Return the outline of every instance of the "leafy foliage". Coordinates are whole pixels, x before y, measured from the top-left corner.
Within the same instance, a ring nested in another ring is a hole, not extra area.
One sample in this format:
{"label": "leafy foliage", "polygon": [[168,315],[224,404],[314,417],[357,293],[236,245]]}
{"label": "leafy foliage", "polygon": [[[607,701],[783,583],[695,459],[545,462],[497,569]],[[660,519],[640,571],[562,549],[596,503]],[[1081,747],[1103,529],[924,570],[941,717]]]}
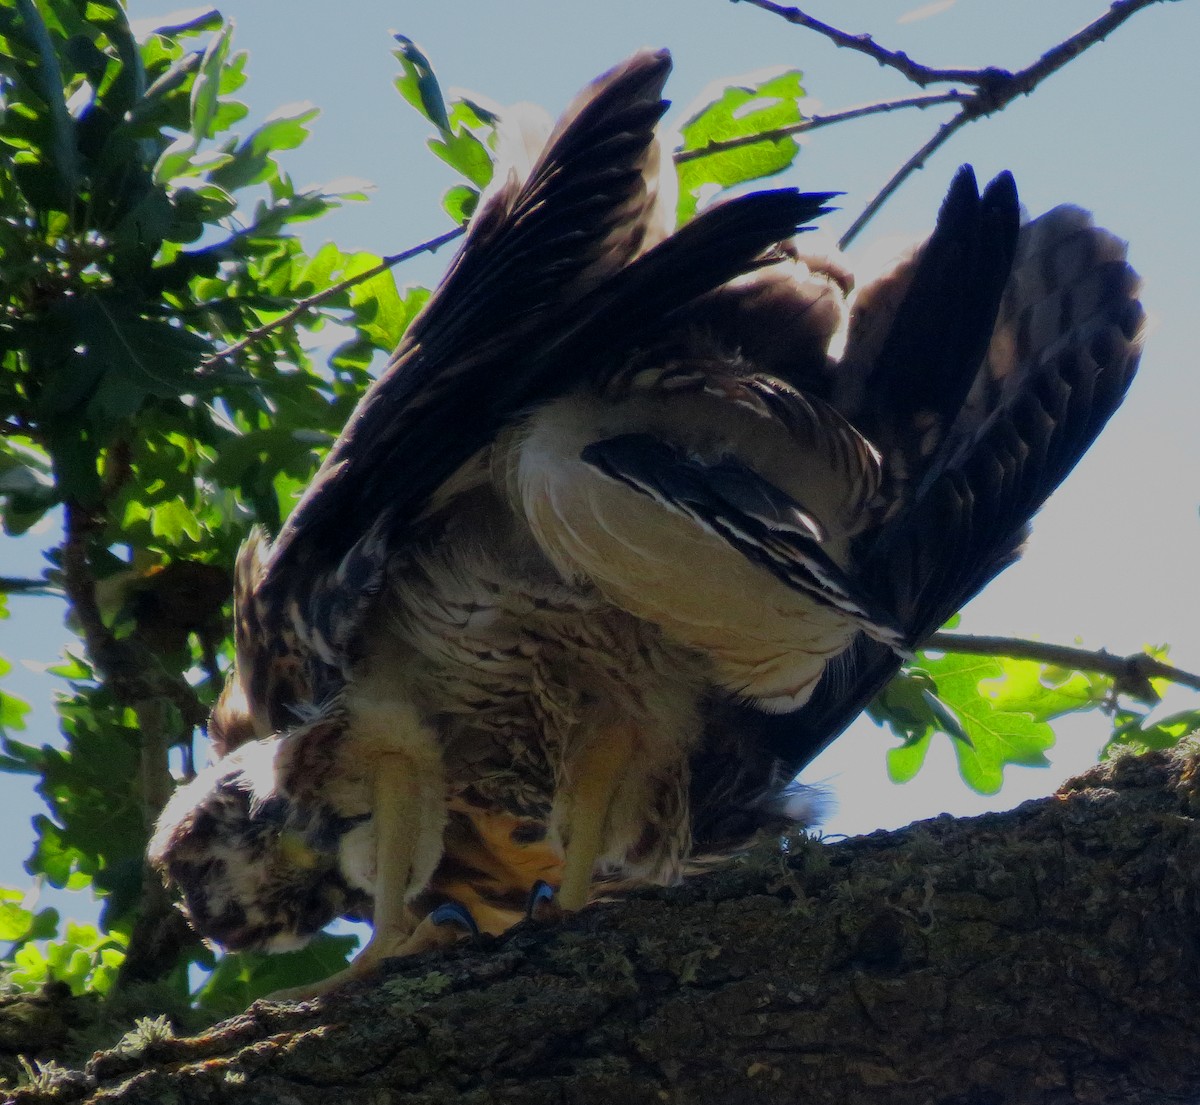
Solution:
{"label": "leafy foliage", "polygon": [[[1114,707],[1112,712],[1113,728],[1111,737],[1101,751],[1101,758],[1107,758],[1118,750],[1138,752],[1171,748],[1185,738],[1200,732],[1200,709],[1191,708],[1156,718],[1152,709],[1142,709],[1123,703]],[[1151,679],[1151,689],[1155,695],[1162,696],[1166,689],[1166,680]],[[1147,647],[1146,652],[1157,659],[1166,659],[1168,652],[1166,647]]]}
{"label": "leafy foliage", "polygon": [[323,934],[316,937],[301,951],[279,954],[244,953],[224,956],[214,967],[198,995],[198,1001],[208,1010],[217,1015],[231,1015],[245,1009],[252,1001],[279,990],[306,985],[327,977],[343,966],[358,942],[355,936]]}
{"label": "leafy foliage", "polygon": [[[0,7],[0,516],[6,534],[22,534],[52,511],[62,509],[64,539],[50,554],[47,583],[63,591],[83,647],[57,670],[62,748],[23,742],[27,704],[0,691],[0,771],[30,776],[46,803],[27,868],[37,882],[98,893],[106,903],[99,927],[61,923],[54,909],[34,910],[23,891],[0,888],[0,932],[10,984],[30,990],[57,979],[78,993],[119,986],[167,905],[143,879],[142,857],[149,827],[169,788],[168,749],[185,775],[199,754],[192,744],[229,664],[228,605],[233,557],[252,523],[276,530],[371,378],[372,363],[392,350],[428,296],[423,288],[402,293],[377,257],[324,244],[310,254],[296,234],[350,196],[294,188],[279,156],[305,142],[316,108],[276,115],[243,132],[249,109],[236,99],[247,62],[218,13],[209,11],[135,42],[118,0],[16,0]],[[990,793],[1007,763],[1038,763],[1054,738],[1048,722],[1067,712],[1106,705],[1113,688],[1104,680],[1017,661],[926,654],[887,690],[873,709],[903,740],[888,756],[895,779],[915,774],[936,731],[952,735],[967,783]],[[685,124],[679,212],[686,220],[709,194],[780,171],[799,153],[795,138],[777,131],[802,121],[800,73],[786,71],[747,87],[735,86]],[[427,57],[411,40],[397,35],[398,91],[435,129],[429,148],[464,177],[442,200],[454,222],[467,220],[491,178],[498,116],[471,98],[446,99]],[[191,964],[211,972],[193,999],[214,1012],[230,1012],[265,992],[325,975],[346,957],[354,938],[326,935],[292,956],[214,956],[193,942],[153,969],[186,1000]],[[1112,744],[1154,746],[1200,728],[1200,710],[1157,721],[1118,711]]]}
{"label": "leafy foliage", "polygon": [[[1102,709],[1112,716],[1112,735],[1102,755],[1120,746],[1140,750],[1168,748],[1200,729],[1200,711],[1188,710],[1152,721],[1152,712],[1165,688],[1165,680],[1151,679],[1152,700],[1137,707],[1120,702],[1112,677],[1015,658],[924,652],[878,696],[867,712],[880,724],[886,724],[903,742],[887,752],[888,775],[897,783],[907,782],[919,772],[936,732],[951,737],[963,780],[980,794],[994,794],[1001,788],[1004,768],[1009,764],[1036,766],[1046,763],[1044,753],[1054,744],[1054,733],[1049,723],[1068,714]],[[1148,656],[1165,659],[1165,649],[1147,649]]]}
{"label": "leafy foliage", "polygon": [[491,180],[494,160],[488,148],[495,146],[497,116],[479,104],[464,98],[447,103],[428,59],[416,44],[404,35],[396,34],[395,39],[399,45],[392,53],[400,65],[401,73],[394,83],[402,97],[437,128],[438,135],[428,141],[429,148],[440,158],[462,175],[469,183],[452,187],[443,198],[443,207],[455,222],[463,222],[470,217],[478,203],[480,192]]}
{"label": "leafy foliage", "polygon": [[275,116],[244,134],[234,133],[249,111],[233,97],[244,82],[245,55],[233,50],[231,29],[212,11],[136,42],[117,0],[25,0],[0,8],[0,491],[0,517],[8,534],[24,533],[49,510],[66,506],[66,544],[52,555],[51,581],[64,587],[92,662],[74,661],[59,671],[69,684],[58,705],[65,748],[38,747],[18,741],[26,706],[9,694],[0,699],[4,770],[32,775],[50,811],[37,819],[30,873],[56,886],[90,885],[104,897],[103,935],[75,927],[43,951],[29,941],[54,936],[56,918],[26,916],[10,901],[5,934],[15,944],[13,983],[35,987],[48,978],[105,990],[138,918],[146,832],[168,778],[144,785],[150,744],[176,745],[190,764],[192,731],[217,691],[232,560],[251,523],[277,527],[369,380],[372,358],[393,348],[424,296],[419,290],[402,296],[388,272],[341,290],[298,323],[312,334],[332,326],[344,338],[325,363],[313,361],[295,325],[263,332],[234,359],[218,353],[282,317],[295,303],[378,265],[379,258],[326,246],[309,256],[295,230],[351,197],[295,188],[277,158],[303,141],[316,109]]}
{"label": "leafy foliage", "polygon": [[887,753],[889,774],[895,782],[909,781],[920,769],[935,731],[951,735],[963,780],[979,793],[992,794],[1001,789],[1003,768],[1010,763],[1036,767],[1046,763],[1044,752],[1054,744],[1054,734],[1048,722],[1067,713],[1100,706],[1109,690],[1106,680],[1079,672],[1050,672],[1040,663],[1009,658],[951,654],[939,656],[926,653],[885,691],[870,712],[879,720],[888,720],[905,742]]}
{"label": "leafy foliage", "polygon": [[695,214],[701,198],[718,190],[772,175],[790,167],[800,148],[794,137],[778,130],[804,121],[799,102],[805,95],[799,70],[788,70],[750,85],[728,86],[719,99],[705,107],[681,126],[683,152],[705,151],[709,146],[762,137],[680,162],[678,220],[685,222]]}
{"label": "leafy foliage", "polygon": [[1139,751],[1159,750],[1173,747],[1186,737],[1200,733],[1200,710],[1190,709],[1177,712],[1155,721],[1150,721],[1145,715],[1132,711],[1123,710],[1115,712],[1113,735],[1102,751],[1102,757],[1107,758],[1115,749],[1124,748]]}
{"label": "leafy foliage", "polygon": [[[24,730],[26,726],[25,718],[30,709],[29,704],[18,698],[0,689],[0,739],[10,732]],[[7,605],[7,597],[0,592],[0,621],[10,617]],[[11,663],[0,655],[0,680],[11,670]]]}
{"label": "leafy foliage", "polygon": [[124,958],[126,942],[119,933],[103,932],[94,926],[67,922],[65,936],[43,948],[31,942],[22,943],[13,954],[13,969],[6,975],[9,982],[23,990],[39,990],[51,981],[66,983],[77,996],[87,992],[106,993],[112,988]]}

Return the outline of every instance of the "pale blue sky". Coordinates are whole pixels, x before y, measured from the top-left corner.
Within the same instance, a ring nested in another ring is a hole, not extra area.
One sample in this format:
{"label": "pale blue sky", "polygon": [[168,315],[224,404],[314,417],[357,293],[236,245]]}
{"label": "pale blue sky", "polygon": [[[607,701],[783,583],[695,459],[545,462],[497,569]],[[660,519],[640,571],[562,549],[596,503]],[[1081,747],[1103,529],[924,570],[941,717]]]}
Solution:
{"label": "pale blue sky", "polygon": [[[1031,214],[1062,202],[1079,203],[1131,244],[1131,258],[1143,275],[1152,328],[1139,381],[1101,441],[1038,519],[1028,554],[968,608],[964,629],[1087,644],[1125,654],[1148,642],[1170,642],[1181,666],[1200,670],[1196,567],[1200,560],[1200,445],[1193,326],[1200,307],[1200,227],[1194,198],[1198,161],[1200,3],[1155,5],[1004,114],[962,131],[884,210],[860,242],[927,233],[954,167],[970,160],[982,178],[1011,168]],[[350,176],[375,182],[372,198],[310,226],[309,246],[334,238],[341,246],[391,254],[447,228],[438,200],[453,175],[422,147],[428,127],[393,91],[390,30],[405,32],[425,49],[445,85],[468,88],[501,103],[531,99],[555,113],[583,83],[640,45],[669,46],[677,65],[668,93],[682,109],[714,81],[773,66],[799,67],[816,111],[912,94],[903,79],[757,9],[720,0],[512,0],[466,0],[414,3],[230,0],[220,6],[237,24],[234,46],[248,51],[250,124],[287,103],[308,99],[323,109],[309,144],[284,162],[299,184]],[[1000,796],[980,799],[959,782],[948,746],[940,746],[915,782],[894,788],[883,773],[887,734],[862,721],[810,768],[807,778],[833,785],[838,809],[826,826],[830,832],[862,832],[936,814],[1001,808],[1052,791],[1065,776],[1092,761],[1106,731],[1103,718],[1063,724],[1050,770],[1010,768]],[[827,0],[807,10],[933,64],[1020,67],[1107,7],[1103,0],[961,0],[932,17],[909,19],[920,0],[875,0],[850,6]],[[830,228],[841,231],[896,165],[925,140],[942,116],[910,112],[816,132],[785,183],[846,192]],[[54,740],[50,682],[19,664],[52,662],[66,637],[57,601],[13,599],[14,618],[0,624],[0,653],[18,664],[5,687],[34,702],[32,739]],[[22,885],[31,836],[27,819],[41,807],[25,779],[0,777],[0,884]],[[39,546],[0,538],[4,572],[36,572]],[[401,282],[437,280],[446,257],[424,258],[398,273]],[[178,4],[131,0],[132,19],[166,17]]]}

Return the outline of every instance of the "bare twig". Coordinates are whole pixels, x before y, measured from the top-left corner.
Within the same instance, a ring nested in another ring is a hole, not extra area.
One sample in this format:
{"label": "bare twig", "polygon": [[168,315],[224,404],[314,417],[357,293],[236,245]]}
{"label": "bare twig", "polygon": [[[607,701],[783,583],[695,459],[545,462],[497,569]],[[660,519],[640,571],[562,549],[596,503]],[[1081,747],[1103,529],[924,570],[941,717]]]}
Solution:
{"label": "bare twig", "polygon": [[0,577],[0,594],[25,594],[42,596],[51,595],[61,597],[63,593],[62,588],[44,579],[33,579],[10,577]]}
{"label": "bare twig", "polygon": [[814,18],[798,8],[785,6],[770,0],[731,0],[747,3],[780,16],[789,22],[821,34],[839,47],[851,49],[869,56],[883,66],[894,69],[912,83],[922,87],[938,83],[957,83],[985,89],[997,83],[1027,82],[1026,93],[1051,74],[1104,38],[1139,10],[1164,0],[1114,0],[1108,11],[1067,39],[1045,52],[1037,62],[1016,73],[993,67],[970,69],[934,67],[915,62],[905,53],[884,48],[869,34],[850,34]]}
{"label": "bare twig", "polygon": [[913,172],[923,167],[928,158],[968,122],[1000,112],[1019,96],[1028,95],[1044,80],[1102,40],[1139,10],[1167,0],[1115,0],[1105,13],[1062,42],[1046,51],[1036,62],[1016,72],[994,67],[975,69],[953,69],[928,66],[914,61],[904,53],[883,47],[867,34],[853,35],[823,22],[794,7],[788,7],[769,0],[732,0],[749,3],[825,37],[839,47],[855,50],[902,74],[907,80],[923,88],[940,82],[967,85],[972,91],[960,94],[960,112],[939,127],[933,136],[893,174],[839,241],[844,249]]}
{"label": "bare twig", "polygon": [[785,137],[860,118],[911,108],[925,108],[950,103],[963,103],[971,94],[956,89],[944,92],[871,103],[823,115],[815,115],[796,123],[770,130],[727,140],[710,142],[702,147],[677,152],[674,156],[675,164],[682,164],[718,153]]}
{"label": "bare twig", "polygon": [[868,34],[852,34],[834,27],[809,15],[798,8],[782,5],[770,0],[731,0],[735,3],[744,2],[779,16],[788,22],[815,32],[827,38],[837,46],[863,53],[877,61],[880,65],[896,70],[911,82],[923,87],[933,83],[954,82],[973,83],[981,71],[973,69],[938,69],[915,62],[903,52],[889,50],[881,46]]}
{"label": "bare twig", "polygon": [[271,333],[290,324],[306,312],[318,306],[346,290],[376,276],[401,263],[423,253],[432,252],[463,235],[466,229],[465,225],[460,226],[399,253],[385,257],[376,265],[313,295],[299,301],[283,315],[252,330],[236,343],[206,358],[200,363],[199,371],[203,372],[215,368],[219,363],[230,361],[247,348]]}
{"label": "bare twig", "polygon": [[1138,11],[1155,3],[1177,1],[1173,0],[1115,0],[1107,12],[1070,37],[1044,53],[1038,61],[1013,75],[1010,80],[1026,85],[1020,91],[1027,94],[1047,77],[1062,68],[1092,46],[1102,41],[1113,31]]}
{"label": "bare twig", "polygon": [[1122,657],[1101,650],[1095,651],[1016,638],[949,633],[936,633],[921,647],[941,651],[979,655],[1003,656],[1093,672],[1111,677],[1116,691],[1144,699],[1158,699],[1149,681],[1154,678],[1162,679],[1200,691],[1200,676],[1183,670],[1144,653],[1137,653]]}
{"label": "bare twig", "polygon": [[868,223],[911,174],[924,166],[929,157],[960,129],[974,118],[964,106],[954,117],[941,124],[933,136],[900,167],[870,201],[839,240],[839,248],[846,249]]}

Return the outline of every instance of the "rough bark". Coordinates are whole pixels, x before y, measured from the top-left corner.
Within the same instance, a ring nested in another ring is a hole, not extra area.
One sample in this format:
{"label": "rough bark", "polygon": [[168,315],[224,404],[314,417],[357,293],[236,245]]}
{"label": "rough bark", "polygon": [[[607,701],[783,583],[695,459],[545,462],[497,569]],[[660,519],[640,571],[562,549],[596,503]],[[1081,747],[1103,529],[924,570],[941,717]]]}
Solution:
{"label": "rough bark", "polygon": [[785,852],[768,848],[682,887],[591,908],[559,927],[522,927],[505,940],[388,965],[381,979],[299,1007],[265,1002],[195,1038],[171,1039],[99,1053],[82,1071],[48,1073],[14,1099],[21,1103],[374,1103],[391,1105],[568,1103],[813,1103],[983,1105],[1100,1102],[1157,1104],[1200,1099],[1200,981],[1196,925],[1200,888],[1200,759],[1194,751],[1125,758],[1091,771],[1053,798],[971,820],[938,819],[841,843],[798,842]]}

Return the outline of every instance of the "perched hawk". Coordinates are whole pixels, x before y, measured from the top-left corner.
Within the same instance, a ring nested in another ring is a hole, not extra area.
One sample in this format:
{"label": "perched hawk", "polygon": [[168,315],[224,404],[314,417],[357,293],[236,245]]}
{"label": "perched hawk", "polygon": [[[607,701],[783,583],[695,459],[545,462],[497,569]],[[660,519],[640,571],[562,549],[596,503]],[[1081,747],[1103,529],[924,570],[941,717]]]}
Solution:
{"label": "perched hawk", "polygon": [[1004,173],[980,194],[969,168],[957,175],[928,243],[847,305],[852,280],[835,262],[800,258],[790,239],[823,211],[830,195],[767,190],[722,203],[672,232],[661,174],[672,172],[655,139],[670,55],[642,51],[597,80],[570,106],[527,171],[498,172],[446,277],[357,411],[276,541],[254,536],[238,558],[236,669],[211,722],[220,760],[171,800],[151,847],[151,859],[177,884],[198,931],[231,948],[296,946],[337,916],[372,917],[375,934],[352,971],[435,942],[424,913],[453,900],[493,933],[518,920],[535,885],[554,886],[563,909],[578,909],[603,875],[669,882],[695,853],[729,847],[787,819],[793,777],[859,713],[911,650],[1017,555],[1029,520],[1117,408],[1136,368],[1142,314],[1122,244],[1075,208],[1059,208],[1020,228],[1014,181]]}

